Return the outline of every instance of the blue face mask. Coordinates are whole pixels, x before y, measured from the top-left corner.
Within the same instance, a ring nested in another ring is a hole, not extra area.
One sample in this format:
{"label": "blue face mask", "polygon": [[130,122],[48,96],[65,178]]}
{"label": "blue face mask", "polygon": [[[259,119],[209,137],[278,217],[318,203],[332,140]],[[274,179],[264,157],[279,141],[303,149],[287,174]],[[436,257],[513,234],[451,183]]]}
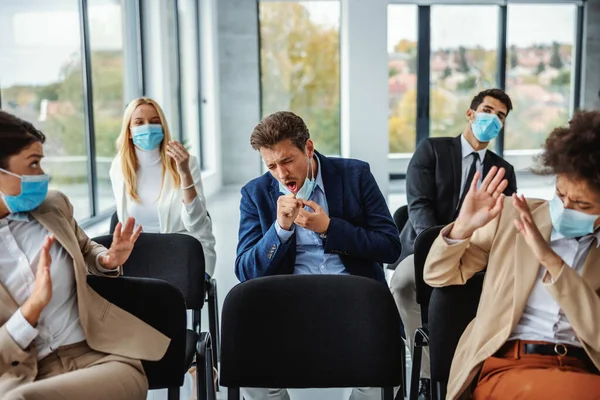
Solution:
{"label": "blue face mask", "polygon": [[41,175],[26,175],[20,176],[9,171],[0,168],[0,171],[21,179],[21,193],[16,196],[11,196],[2,194],[2,199],[11,213],[28,212],[38,208],[42,203],[46,197],[48,192],[49,176],[45,174]]}
{"label": "blue face mask", "polygon": [[499,118],[495,114],[489,113],[477,113],[475,121],[471,124],[472,130],[476,138],[480,142],[488,142],[492,140],[497,137],[502,127],[502,124]]}
{"label": "blue face mask", "polygon": [[142,150],[147,151],[153,150],[157,148],[164,139],[164,135],[162,127],[160,124],[147,124],[145,125],[138,126],[131,128],[131,130],[133,143]]}
{"label": "blue face mask", "polygon": [[565,209],[563,203],[557,195],[555,195],[549,204],[550,215],[553,228],[565,237],[568,238],[572,238],[584,236],[594,232],[594,223],[600,216],[587,214],[582,212],[570,209]]}
{"label": "blue face mask", "polygon": [[[300,189],[296,194],[296,199],[308,200],[312,194],[316,185],[315,179],[313,178],[314,174],[313,164],[307,155],[308,164],[307,171],[307,175],[304,183]],[[279,191],[285,195],[290,194],[294,194],[288,188],[287,186],[279,182]]]}

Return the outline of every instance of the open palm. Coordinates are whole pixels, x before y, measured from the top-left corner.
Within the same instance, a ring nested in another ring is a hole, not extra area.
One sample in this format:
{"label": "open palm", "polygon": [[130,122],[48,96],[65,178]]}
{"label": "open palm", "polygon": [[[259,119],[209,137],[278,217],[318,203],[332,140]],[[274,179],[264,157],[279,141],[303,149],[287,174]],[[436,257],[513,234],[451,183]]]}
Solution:
{"label": "open palm", "polygon": [[501,212],[503,205],[503,198],[502,194],[509,183],[504,179],[505,171],[503,168],[492,167],[479,188],[476,187],[480,176],[479,170],[475,173],[471,185],[462,205],[457,219],[455,225],[460,232],[459,236],[470,236],[477,229],[486,225]]}

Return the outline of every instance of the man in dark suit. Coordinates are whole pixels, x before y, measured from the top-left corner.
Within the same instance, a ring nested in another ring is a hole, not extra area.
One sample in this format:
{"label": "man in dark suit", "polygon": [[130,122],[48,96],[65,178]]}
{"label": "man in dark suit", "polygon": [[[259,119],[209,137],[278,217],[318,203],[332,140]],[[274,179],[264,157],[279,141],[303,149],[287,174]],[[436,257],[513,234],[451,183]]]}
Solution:
{"label": "man in dark suit", "polygon": [[[363,276],[385,283],[382,263],[394,262],[400,255],[399,234],[382,193],[379,189],[367,163],[356,160],[326,157],[316,152],[307,127],[300,117],[290,112],[278,112],[265,118],[255,127],[250,140],[252,147],[260,152],[269,172],[249,182],[241,191],[239,239],[235,267],[236,276],[242,281],[259,277],[284,274],[347,274]],[[262,399],[289,399],[286,389],[243,389],[244,397],[249,400]],[[351,399],[380,399],[380,390],[368,388],[354,388]]]}
{"label": "man in dark suit", "polygon": [[[396,263],[397,267],[391,280],[391,288],[404,324],[410,349],[412,349],[412,336],[421,323],[420,308],[416,301],[413,249],[415,238],[423,231],[430,227],[438,225],[446,225],[455,220],[465,195],[476,171],[480,170],[480,176],[485,176],[492,167],[504,168],[508,185],[503,194],[510,196],[517,191],[516,179],[513,166],[488,149],[489,142],[498,135],[512,106],[509,96],[500,89],[490,89],[481,92],[474,97],[466,114],[467,124],[462,134],[456,137],[430,138],[423,140],[416,149],[407,169],[406,186],[409,211],[409,218],[400,235],[402,246],[401,256]],[[429,398],[429,355],[425,351],[421,374],[421,398],[425,399]]]}

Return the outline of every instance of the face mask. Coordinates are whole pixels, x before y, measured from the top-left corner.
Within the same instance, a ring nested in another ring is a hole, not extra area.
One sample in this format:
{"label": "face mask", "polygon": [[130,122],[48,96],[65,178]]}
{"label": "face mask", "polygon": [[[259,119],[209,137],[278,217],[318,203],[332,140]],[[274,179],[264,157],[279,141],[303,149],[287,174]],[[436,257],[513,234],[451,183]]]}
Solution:
{"label": "face mask", "polygon": [[[311,177],[314,176],[313,164],[309,158],[307,153],[308,166],[307,169],[307,175],[304,183],[301,188],[296,194],[296,199],[308,200],[312,194],[314,190],[316,184],[315,179]],[[280,192],[286,195],[289,194],[294,194],[288,188],[287,186],[279,182],[279,188]]]}
{"label": "face mask", "polygon": [[563,203],[558,196],[555,195],[549,204],[550,215],[553,228],[567,238],[572,238],[584,236],[594,232],[594,222],[598,219],[599,215],[592,215],[570,209],[565,209]]}
{"label": "face mask", "polygon": [[21,193],[16,196],[11,196],[2,194],[2,199],[11,213],[28,212],[33,210],[40,206],[46,197],[48,192],[49,176],[45,174],[41,175],[26,175],[20,176],[9,171],[0,168],[3,172],[21,179]]}
{"label": "face mask", "polygon": [[471,124],[472,130],[476,138],[480,142],[488,142],[492,140],[497,137],[502,127],[502,124],[499,118],[495,114],[489,113],[477,113],[475,121]]}
{"label": "face mask", "polygon": [[142,150],[147,151],[153,150],[157,148],[164,139],[164,135],[162,127],[160,124],[147,124],[145,125],[138,126],[131,128],[131,130],[133,143]]}

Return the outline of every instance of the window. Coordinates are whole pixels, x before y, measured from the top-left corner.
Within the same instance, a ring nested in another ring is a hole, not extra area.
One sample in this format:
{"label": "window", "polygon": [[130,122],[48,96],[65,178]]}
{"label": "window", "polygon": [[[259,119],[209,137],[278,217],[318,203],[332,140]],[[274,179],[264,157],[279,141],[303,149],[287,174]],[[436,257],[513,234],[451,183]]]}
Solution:
{"label": "window", "polygon": [[389,153],[413,153],[416,143],[416,129],[417,41],[417,5],[401,5],[395,4],[388,6],[388,88],[389,96],[388,100],[389,112]]}
{"label": "window", "polygon": [[64,192],[74,205],[75,218],[79,218],[91,215],[88,186],[88,156],[86,152],[85,125],[81,63],[81,35],[77,0],[63,0],[60,7],[50,7],[45,0],[31,0],[21,5],[17,1],[0,7],[0,90],[3,109],[32,123],[46,134],[45,156],[42,166],[51,176],[51,188]]}
{"label": "window", "polygon": [[430,136],[457,136],[463,131],[467,122],[465,115],[473,98],[479,91],[497,86],[498,9],[496,6],[431,6],[430,110]]}
{"label": "window", "polygon": [[[514,109],[506,123],[505,134],[505,149],[512,150],[540,149],[546,138],[553,128],[567,123],[572,108],[571,87],[571,80],[574,69],[575,25],[577,6],[573,4],[534,5],[530,4],[510,4],[508,8],[507,41],[506,88],[513,101]],[[530,151],[526,155],[529,160],[535,151]]]}
{"label": "window", "polygon": [[179,50],[179,70],[181,82],[186,84],[181,84],[180,95],[180,104],[182,115],[182,130],[181,135],[184,146],[194,155],[197,157],[201,155],[201,132],[199,98],[199,87],[200,67],[198,62],[199,58],[199,48],[198,5],[196,0],[177,0],[178,18]]}
{"label": "window", "polygon": [[125,105],[124,96],[124,60],[123,37],[123,16],[121,0],[88,0],[88,10],[93,91],[93,100],[97,181],[98,212],[106,211],[114,206],[115,201],[113,196],[109,174],[110,165],[116,153],[116,140],[120,133]]}
{"label": "window", "polygon": [[339,46],[340,6],[339,1],[320,1],[274,2],[259,2],[262,111],[263,117],[277,111],[286,110],[293,111],[303,118],[309,129],[317,149],[323,153],[335,155],[340,154],[340,74],[339,70],[340,58]]}
{"label": "window", "polygon": [[[79,0],[62,0],[58,5],[39,0],[23,2],[0,3],[0,107],[32,123],[46,135],[44,169],[51,177],[50,187],[65,193],[73,204],[75,218],[79,220],[91,218],[114,207],[114,200],[109,177],[110,164],[116,153],[116,139],[120,133],[125,101],[124,96],[126,86],[130,93],[135,93],[132,76],[126,79],[125,48],[130,56],[136,52],[126,47],[136,40],[132,35],[124,41],[126,29],[131,33],[137,31],[135,23],[124,24],[124,0],[86,0],[87,18],[82,18]],[[82,36],[82,20],[86,20],[87,38]],[[129,68],[135,70],[136,56],[129,59]],[[89,76],[92,86],[86,92],[84,83]],[[91,171],[95,171],[96,180],[92,179]]]}

